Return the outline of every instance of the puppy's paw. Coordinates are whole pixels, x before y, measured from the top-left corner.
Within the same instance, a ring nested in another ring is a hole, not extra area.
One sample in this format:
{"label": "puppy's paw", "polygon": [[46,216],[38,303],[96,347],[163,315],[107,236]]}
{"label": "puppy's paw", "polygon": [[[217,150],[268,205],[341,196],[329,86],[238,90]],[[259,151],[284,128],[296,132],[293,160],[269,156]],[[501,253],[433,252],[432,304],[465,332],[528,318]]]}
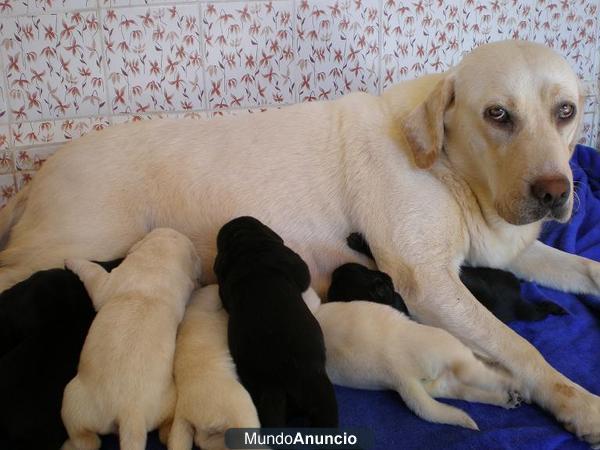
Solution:
{"label": "puppy's paw", "polygon": [[507,395],[508,397],[506,405],[506,408],[511,409],[515,408],[520,406],[523,400],[520,393],[516,391],[508,391]]}

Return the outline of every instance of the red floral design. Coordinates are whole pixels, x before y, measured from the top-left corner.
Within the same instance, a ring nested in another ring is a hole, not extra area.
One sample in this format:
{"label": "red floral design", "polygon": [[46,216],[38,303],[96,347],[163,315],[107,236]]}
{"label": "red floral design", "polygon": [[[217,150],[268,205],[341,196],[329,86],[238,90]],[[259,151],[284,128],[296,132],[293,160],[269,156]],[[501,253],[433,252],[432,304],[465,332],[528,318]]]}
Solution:
{"label": "red floral design", "polygon": [[298,80],[299,101],[328,100],[352,91],[364,91],[376,94],[380,91],[379,78],[380,65],[379,30],[380,19],[379,0],[333,0],[325,2],[310,0],[303,0],[297,4],[296,19],[296,29],[298,56],[297,65],[300,76]]}
{"label": "red floral design", "polygon": [[9,18],[2,21],[1,47],[8,85],[8,92],[12,116],[16,122],[74,116],[101,114],[105,112],[106,97],[102,79],[102,59],[100,48],[97,16],[93,12]]}
{"label": "red floral design", "polygon": [[109,93],[112,104],[112,112],[120,113],[142,114],[151,111],[167,111],[204,108],[204,92],[203,67],[199,41],[200,35],[197,7],[190,5],[179,5],[171,7],[110,9],[105,12],[103,28],[108,74]]}
{"label": "red floral design", "polygon": [[295,86],[292,72],[294,57],[292,38],[293,32],[291,2],[233,2],[231,3],[210,3],[204,6],[202,13],[203,21],[203,36],[205,44],[207,65],[206,70],[209,108],[213,109],[286,103],[293,103]]}

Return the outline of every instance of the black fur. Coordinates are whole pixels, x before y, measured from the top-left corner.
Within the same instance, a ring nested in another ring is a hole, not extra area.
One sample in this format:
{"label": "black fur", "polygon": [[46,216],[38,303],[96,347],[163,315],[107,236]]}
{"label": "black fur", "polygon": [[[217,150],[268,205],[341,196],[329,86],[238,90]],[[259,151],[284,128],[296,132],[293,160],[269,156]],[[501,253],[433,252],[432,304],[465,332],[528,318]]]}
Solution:
{"label": "black fur", "polygon": [[[29,278],[0,293],[0,396],[1,400],[0,419],[0,435],[6,442],[6,448],[13,450],[57,450],[68,437],[60,416],[63,392],[66,385],[76,374],[81,350],[95,313],[92,303],[83,285],[76,275],[65,269],[52,269],[35,273]],[[122,260],[101,263],[108,271],[117,266]]]}
{"label": "black fur", "polygon": [[379,303],[390,305],[402,312],[408,315],[408,310],[402,298],[394,289],[393,283],[390,277],[386,273],[375,270],[371,270],[361,264],[353,263],[348,263],[338,267],[334,270],[327,296],[327,301],[337,301],[368,300]]}
{"label": "black fur", "polygon": [[284,427],[296,416],[304,417],[306,427],[336,427],[338,423],[337,406],[333,387],[325,371],[325,352],[323,335],[318,323],[304,302],[301,294],[310,286],[310,274],[307,266],[300,256],[284,245],[283,240],[273,231],[254,218],[241,216],[223,226],[217,236],[217,255],[214,268],[218,280],[220,296],[229,315],[228,334],[229,346],[241,381],[251,395],[256,406],[262,427]]}
{"label": "black fur", "polygon": [[[567,312],[560,306],[550,302],[528,303],[521,297],[519,280],[512,273],[497,269],[462,266],[460,276],[462,282],[477,299],[500,320],[506,323],[516,320],[529,321],[535,321],[544,319],[549,315],[563,315]],[[389,295],[389,292],[384,295],[376,294],[383,289],[379,285],[386,284],[393,291],[393,285],[390,278],[385,274],[385,280],[379,271],[373,271],[361,265],[352,263],[341,266],[335,271],[332,277],[332,283],[329,290],[328,300],[344,300],[344,296],[350,294],[351,298],[345,300],[355,300],[360,298],[358,294],[370,294],[363,300],[370,300],[395,306],[401,301],[400,311],[406,312],[406,307],[398,293],[399,300]],[[347,243],[349,247],[373,259],[369,245],[360,233],[351,233],[347,238]],[[353,297],[350,293],[353,291],[357,292]],[[334,298],[331,297],[332,290]]]}
{"label": "black fur", "polygon": [[460,276],[461,280],[473,295],[489,310],[504,323],[515,320],[528,321],[536,321],[544,319],[549,315],[563,315],[567,313],[562,307],[551,302],[545,302],[531,303],[524,300],[521,296],[519,280],[512,273],[498,269],[486,268],[477,268],[462,266]]}

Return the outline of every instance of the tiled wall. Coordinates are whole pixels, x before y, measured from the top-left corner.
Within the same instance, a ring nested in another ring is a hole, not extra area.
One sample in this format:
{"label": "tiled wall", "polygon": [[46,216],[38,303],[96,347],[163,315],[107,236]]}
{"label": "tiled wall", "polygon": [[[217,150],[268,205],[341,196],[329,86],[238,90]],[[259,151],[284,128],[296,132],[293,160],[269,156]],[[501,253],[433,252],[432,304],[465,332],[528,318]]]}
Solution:
{"label": "tiled wall", "polygon": [[269,106],[336,97],[355,89],[378,93],[395,82],[433,71],[441,71],[459,60],[462,53],[485,41],[519,37],[544,43],[562,52],[579,74],[588,89],[582,142],[597,146],[600,142],[599,110],[600,52],[598,45],[600,0],[328,0],[224,1],[212,2],[157,0],[0,0],[0,203],[5,201],[33,176],[42,163],[62,142],[114,123],[169,115],[206,119],[216,114],[253,112]]}

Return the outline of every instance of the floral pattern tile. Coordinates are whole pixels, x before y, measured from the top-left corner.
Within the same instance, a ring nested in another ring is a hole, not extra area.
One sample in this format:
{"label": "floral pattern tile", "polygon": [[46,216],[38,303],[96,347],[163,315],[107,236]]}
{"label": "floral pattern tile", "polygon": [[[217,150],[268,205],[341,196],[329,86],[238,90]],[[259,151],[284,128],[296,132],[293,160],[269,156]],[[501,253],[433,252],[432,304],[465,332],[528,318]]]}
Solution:
{"label": "floral pattern tile", "polygon": [[575,1],[547,2],[538,2],[534,26],[535,34],[533,39],[555,49],[565,56],[582,79],[592,79],[597,72],[596,51],[598,39],[598,2],[586,0],[573,0]]}
{"label": "floral pattern tile", "polygon": [[50,145],[48,146],[44,146],[28,147],[15,149],[15,164],[17,171],[35,171],[39,170],[44,162],[62,146],[60,145]]}
{"label": "floral pattern tile", "polygon": [[0,3],[0,16],[27,14],[31,15],[78,10],[92,9],[97,7],[97,0],[3,0]]}
{"label": "floral pattern tile", "polygon": [[595,112],[598,106],[598,99],[597,95],[589,95],[585,97],[584,106],[584,113],[591,113]]}
{"label": "floral pattern tile", "polygon": [[597,120],[595,114],[588,114],[590,113],[584,115],[583,122],[582,138],[578,142],[586,145],[595,147],[597,144],[598,127],[599,125]]}
{"label": "floral pattern tile", "polygon": [[15,177],[13,173],[8,174],[0,174],[0,207],[4,206],[12,196],[16,195],[17,189],[16,191]]}
{"label": "floral pattern tile", "polygon": [[0,125],[0,151],[6,150],[7,149],[11,146],[10,129],[9,125]]}
{"label": "floral pattern tile", "polygon": [[93,130],[98,131],[110,126],[110,120],[106,117],[92,117],[94,118],[76,119],[69,119],[53,121],[26,122],[12,125],[11,130],[13,145],[17,147],[45,144],[60,143],[82,136]]}
{"label": "floral pattern tile", "polygon": [[376,0],[301,0],[296,3],[297,68],[298,96],[299,101],[328,100],[356,90],[375,93],[380,92],[380,25],[381,13],[380,2]]}
{"label": "floral pattern tile", "polygon": [[2,150],[0,153],[0,175],[10,174],[14,172],[15,168],[14,163],[13,150]]}
{"label": "floral pattern tile", "polygon": [[415,78],[425,73],[438,72],[446,70],[457,62],[460,56],[460,0],[432,2],[421,0],[414,2],[407,2],[400,0],[384,0],[382,25],[383,31],[383,53],[382,57],[383,71],[383,89],[402,80]]}
{"label": "floral pattern tile", "polygon": [[290,103],[294,101],[296,84],[293,75],[293,65],[295,54],[292,38],[293,32],[292,1],[270,1],[268,2],[253,2],[209,3],[203,6],[203,36],[205,45],[208,107],[214,109],[249,107],[271,104]]}
{"label": "floral pattern tile", "polygon": [[106,110],[106,101],[99,36],[99,21],[95,12],[71,12],[73,13],[3,18],[0,24],[1,55],[6,74],[8,95],[12,118],[14,122],[103,114]]}
{"label": "floral pattern tile", "polygon": [[25,185],[29,183],[37,172],[36,170],[23,170],[15,172],[15,184],[17,192],[21,190]]}
{"label": "floral pattern tile", "polygon": [[109,97],[113,113],[128,113],[143,114],[147,112],[162,111],[189,110],[204,107],[203,61],[200,45],[200,29],[197,5],[175,5],[171,7],[143,7],[116,9],[109,9],[103,12],[103,31],[108,77]]}
{"label": "floral pattern tile", "polygon": [[[0,124],[8,124],[9,122],[8,106],[7,99],[7,91],[5,86],[4,77],[0,75]],[[0,26],[1,28],[1,23]]]}

